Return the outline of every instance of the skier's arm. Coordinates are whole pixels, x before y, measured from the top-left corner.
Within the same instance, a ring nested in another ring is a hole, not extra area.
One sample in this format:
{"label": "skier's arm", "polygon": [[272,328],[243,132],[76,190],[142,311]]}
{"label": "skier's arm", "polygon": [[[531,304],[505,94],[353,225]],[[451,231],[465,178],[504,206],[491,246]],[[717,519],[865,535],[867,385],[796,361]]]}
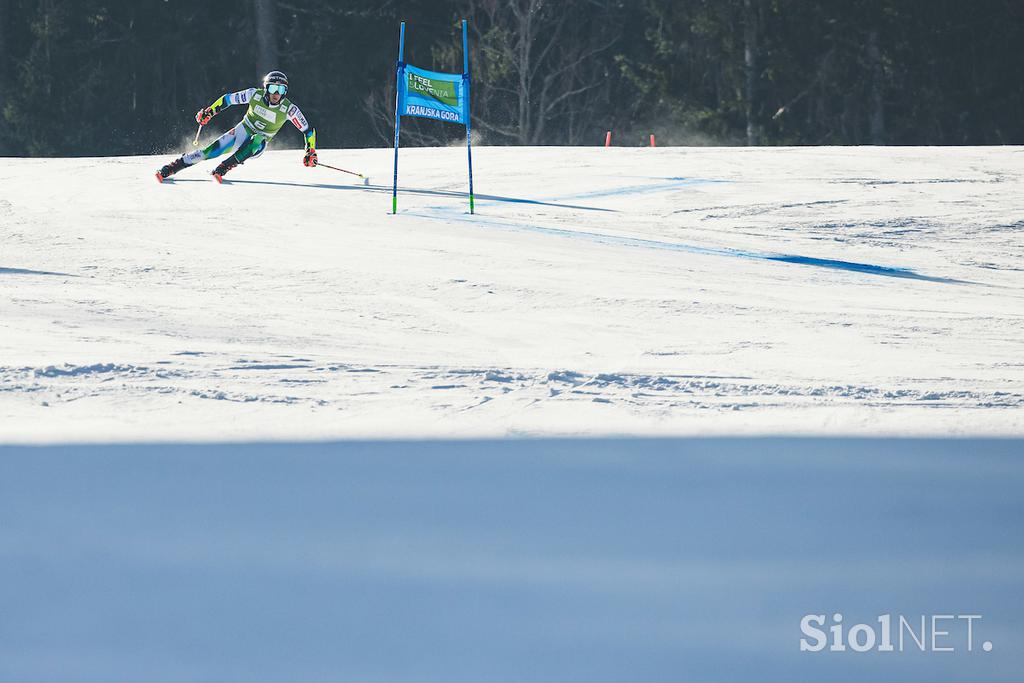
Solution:
{"label": "skier's arm", "polygon": [[249,88],[249,89],[232,93],[226,93],[209,106],[197,113],[196,121],[204,125],[207,123],[222,110],[230,106],[240,104],[248,104],[252,97],[256,93],[256,88]]}
{"label": "skier's arm", "polygon": [[316,143],[316,132],[315,128],[311,127],[299,108],[293,104],[288,111],[288,118],[297,129],[304,134],[306,151],[303,162],[307,166],[313,166],[317,165]]}

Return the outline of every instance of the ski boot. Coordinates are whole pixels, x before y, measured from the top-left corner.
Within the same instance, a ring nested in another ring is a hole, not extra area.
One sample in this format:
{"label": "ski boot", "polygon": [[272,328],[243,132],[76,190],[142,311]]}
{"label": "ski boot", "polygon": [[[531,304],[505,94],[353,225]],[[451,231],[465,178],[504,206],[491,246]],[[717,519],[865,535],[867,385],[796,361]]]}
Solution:
{"label": "ski boot", "polygon": [[170,163],[162,167],[156,174],[156,179],[162,183],[167,178],[186,167],[186,164],[181,156]]}
{"label": "ski boot", "polygon": [[239,161],[233,155],[219,164],[213,172],[212,174],[215,180],[219,183],[223,183],[223,176],[227,174],[232,169],[239,165]]}

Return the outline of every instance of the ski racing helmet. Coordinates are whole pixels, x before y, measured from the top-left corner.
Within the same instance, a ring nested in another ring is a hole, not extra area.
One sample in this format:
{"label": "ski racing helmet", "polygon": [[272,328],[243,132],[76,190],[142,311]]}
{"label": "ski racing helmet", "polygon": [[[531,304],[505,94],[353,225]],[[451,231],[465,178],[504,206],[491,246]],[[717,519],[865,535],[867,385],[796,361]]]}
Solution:
{"label": "ski racing helmet", "polygon": [[[274,70],[266,74],[263,79],[263,87],[267,95],[276,94],[269,89],[271,85],[279,86],[273,90],[280,92],[282,97],[286,94],[288,87],[288,78],[283,72]],[[284,90],[279,90],[282,85]]]}

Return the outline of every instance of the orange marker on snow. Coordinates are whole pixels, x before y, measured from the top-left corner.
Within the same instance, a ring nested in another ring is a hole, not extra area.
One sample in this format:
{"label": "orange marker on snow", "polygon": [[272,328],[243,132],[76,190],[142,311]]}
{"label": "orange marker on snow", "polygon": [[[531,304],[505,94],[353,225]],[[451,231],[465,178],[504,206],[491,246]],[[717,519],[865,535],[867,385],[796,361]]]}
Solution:
{"label": "orange marker on snow", "polygon": [[605,147],[610,147],[611,145],[611,139],[612,133],[609,129],[606,134],[605,143]]}

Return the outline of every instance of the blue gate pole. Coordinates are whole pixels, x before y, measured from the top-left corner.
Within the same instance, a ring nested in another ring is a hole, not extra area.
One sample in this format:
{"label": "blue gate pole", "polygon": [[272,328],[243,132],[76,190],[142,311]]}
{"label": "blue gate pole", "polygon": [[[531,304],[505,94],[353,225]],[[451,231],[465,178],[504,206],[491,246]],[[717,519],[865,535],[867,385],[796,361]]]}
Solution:
{"label": "blue gate pole", "polygon": [[463,79],[465,86],[465,90],[464,95],[466,99],[466,120],[467,142],[467,149],[469,176],[469,190],[470,214],[474,214],[474,199],[471,142],[471,131],[470,100],[471,82],[469,70],[467,29],[467,21],[463,18],[462,25],[464,56],[464,70]]}
{"label": "blue gate pole", "polygon": [[401,22],[399,53],[396,69],[396,99],[395,112],[394,169],[393,190],[392,213],[397,214],[397,192],[398,170],[398,155],[400,135],[400,124],[401,114],[400,110],[404,71],[404,49],[405,21]]}

